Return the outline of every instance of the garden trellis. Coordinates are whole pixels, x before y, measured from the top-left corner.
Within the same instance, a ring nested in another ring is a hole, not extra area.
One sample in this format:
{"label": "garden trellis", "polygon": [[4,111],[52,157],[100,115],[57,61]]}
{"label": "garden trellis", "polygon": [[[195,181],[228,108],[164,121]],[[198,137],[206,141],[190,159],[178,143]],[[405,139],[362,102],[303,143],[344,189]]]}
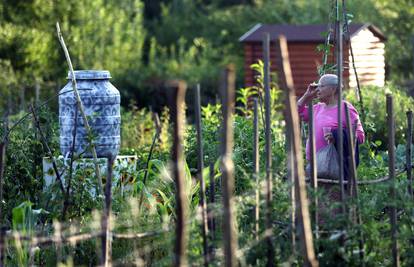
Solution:
{"label": "garden trellis", "polygon": [[[254,153],[250,156],[255,158],[251,172],[254,179],[254,190],[235,195],[235,175],[233,159],[233,142],[234,115],[235,74],[233,66],[227,67],[224,73],[222,86],[223,130],[221,145],[221,189],[215,187],[215,167],[210,163],[210,193],[205,197],[206,186],[203,180],[203,156],[201,116],[199,106],[196,107],[198,124],[197,129],[197,138],[198,156],[197,179],[200,183],[201,208],[190,217],[185,186],[183,135],[185,83],[181,81],[169,82],[169,89],[172,95],[171,106],[171,118],[174,123],[174,138],[172,164],[176,184],[177,212],[176,224],[157,227],[152,231],[138,231],[134,225],[111,225],[111,197],[112,164],[110,160],[105,189],[106,202],[102,217],[102,224],[89,232],[80,231],[72,232],[70,223],[55,224],[55,233],[51,235],[40,232],[33,235],[26,235],[14,230],[1,231],[0,241],[1,265],[4,265],[6,247],[13,248],[12,242],[26,244],[30,252],[37,247],[56,246],[58,251],[66,244],[77,244],[90,240],[101,239],[101,265],[117,264],[116,260],[111,263],[112,243],[120,239],[147,241],[151,244],[159,242],[163,245],[169,245],[168,240],[157,240],[175,229],[175,247],[173,257],[166,255],[159,259],[178,266],[184,266],[192,263],[188,252],[191,241],[191,225],[196,224],[196,231],[203,234],[203,265],[224,264],[228,266],[244,265],[248,257],[248,252],[265,243],[266,261],[256,255],[255,262],[266,263],[270,266],[281,263],[278,238],[280,236],[292,234],[290,250],[295,254],[296,230],[302,248],[300,256],[294,255],[295,259],[307,266],[318,266],[318,247],[314,247],[314,239],[322,240],[324,232],[318,228],[318,194],[313,194],[306,190],[301,153],[300,134],[288,59],[286,41],[281,36],[277,41],[281,56],[280,86],[287,93],[286,126],[287,130],[288,175],[286,181],[272,165],[271,107],[269,61],[266,56],[264,76],[265,92],[264,101],[255,101],[253,117],[246,118],[254,120],[254,137],[251,141],[254,145]],[[312,160],[312,169],[311,187],[318,192],[318,182],[341,183],[343,214],[352,210],[347,204],[355,198],[355,206],[356,228],[361,226],[359,192],[358,185],[371,185],[386,181],[391,183],[391,196],[394,200],[398,196],[395,188],[396,176],[407,170],[408,190],[412,198],[411,175],[411,130],[412,114],[408,111],[407,158],[405,170],[396,170],[394,160],[394,116],[391,96],[387,95],[387,116],[389,124],[389,176],[380,179],[367,181],[358,181],[354,166],[350,181],[316,180],[315,160]],[[244,238],[238,230],[236,203],[248,197],[254,197],[254,213],[249,213],[254,220],[251,230],[255,237],[240,244],[239,240]],[[289,223],[281,222],[279,215],[274,213],[274,195],[279,189],[275,184],[279,180],[292,183]],[[265,164],[265,180],[259,170],[260,162],[259,155],[260,139],[259,102],[264,103],[265,121],[262,125],[266,131],[264,139],[266,151]],[[394,265],[399,266],[397,223],[398,214],[395,205],[391,203],[392,250]],[[139,207],[139,214],[145,216],[145,208],[140,209],[143,202],[144,188],[154,145],[160,134],[159,126],[156,130],[147,160],[143,186],[136,200]],[[1,143],[0,166],[0,190],[3,182],[4,161],[8,136],[11,130],[7,130]],[[357,237],[361,266],[364,261],[365,252],[364,236],[360,232]],[[37,115],[38,105],[25,118],[33,117],[41,138],[42,132]],[[267,55],[269,47],[269,37],[265,36],[263,44]],[[353,141],[351,127],[347,127],[349,139]],[[312,213],[308,211],[309,200],[315,208]],[[344,188],[346,184],[351,184],[348,197]],[[341,62],[341,46],[338,46],[338,62]],[[223,204],[216,200],[216,191],[220,191],[219,198]],[[69,192],[62,183],[62,194]],[[338,72],[340,77],[342,64],[338,63]],[[309,136],[313,142],[312,123]],[[198,87],[196,105],[200,103]],[[215,228],[213,220],[221,221]],[[48,153],[53,157],[53,152],[48,148]],[[342,24],[337,23],[338,33]],[[119,231],[116,227],[122,228],[126,233]],[[224,233],[224,239],[220,240],[219,236]],[[264,189],[260,185],[265,181]],[[208,220],[210,227],[205,226]],[[55,173],[60,174],[56,167]],[[347,126],[351,124],[347,119]]]}

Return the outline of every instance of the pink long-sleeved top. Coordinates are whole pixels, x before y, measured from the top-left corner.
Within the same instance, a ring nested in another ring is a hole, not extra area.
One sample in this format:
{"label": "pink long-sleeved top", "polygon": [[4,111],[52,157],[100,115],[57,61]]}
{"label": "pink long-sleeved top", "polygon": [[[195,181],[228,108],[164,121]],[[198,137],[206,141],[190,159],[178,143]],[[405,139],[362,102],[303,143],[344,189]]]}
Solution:
{"label": "pink long-sleeved top", "polygon": [[[323,132],[323,127],[330,127],[333,129],[338,129],[338,110],[337,105],[329,107],[326,107],[326,103],[318,103],[314,105],[313,104],[314,120],[315,137],[316,153],[321,149],[327,145],[327,143],[325,140]],[[365,139],[364,131],[361,123],[359,119],[359,115],[355,108],[348,101],[343,101],[344,105],[346,104],[348,107],[352,124],[357,123],[356,132],[358,143],[363,143]],[[303,105],[298,107],[299,115],[303,121],[308,122],[308,106]],[[310,158],[310,149],[309,138],[306,143],[306,159],[309,160]],[[343,128],[346,129],[346,123],[345,108],[342,108],[342,116]]]}

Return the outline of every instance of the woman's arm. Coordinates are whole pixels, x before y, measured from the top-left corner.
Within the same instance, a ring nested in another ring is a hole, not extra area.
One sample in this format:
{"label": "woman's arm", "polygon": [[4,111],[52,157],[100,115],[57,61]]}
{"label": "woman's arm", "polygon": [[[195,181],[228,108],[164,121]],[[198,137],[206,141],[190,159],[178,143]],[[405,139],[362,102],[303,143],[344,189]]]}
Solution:
{"label": "woman's arm", "polygon": [[311,84],[309,84],[307,89],[303,96],[297,101],[298,110],[300,117],[303,121],[308,121],[308,108],[306,105],[312,101],[316,96],[317,92],[317,88],[315,85]]}
{"label": "woman's arm", "polygon": [[316,97],[317,93],[317,86],[313,84],[309,84],[307,89],[303,96],[297,101],[297,102],[298,107],[305,106],[303,105],[307,104]]}

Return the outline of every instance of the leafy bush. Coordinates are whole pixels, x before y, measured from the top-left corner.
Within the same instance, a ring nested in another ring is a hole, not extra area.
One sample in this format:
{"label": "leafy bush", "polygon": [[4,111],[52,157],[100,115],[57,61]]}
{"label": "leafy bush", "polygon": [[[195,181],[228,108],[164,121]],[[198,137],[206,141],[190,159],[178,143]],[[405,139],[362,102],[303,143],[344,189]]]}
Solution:
{"label": "leafy bush", "polygon": [[[378,150],[383,150],[387,149],[388,139],[388,132],[386,110],[386,94],[391,93],[393,97],[395,120],[395,138],[396,144],[402,144],[406,142],[406,133],[407,125],[406,112],[414,107],[414,99],[406,94],[404,91],[391,83],[390,83],[383,87],[369,86],[361,88],[364,108],[365,110],[365,121],[363,126],[367,137],[368,142],[371,142],[372,146]],[[350,89],[347,93],[346,98],[350,100],[359,111],[361,112],[360,106],[354,93]],[[363,118],[362,113],[359,118]]]}

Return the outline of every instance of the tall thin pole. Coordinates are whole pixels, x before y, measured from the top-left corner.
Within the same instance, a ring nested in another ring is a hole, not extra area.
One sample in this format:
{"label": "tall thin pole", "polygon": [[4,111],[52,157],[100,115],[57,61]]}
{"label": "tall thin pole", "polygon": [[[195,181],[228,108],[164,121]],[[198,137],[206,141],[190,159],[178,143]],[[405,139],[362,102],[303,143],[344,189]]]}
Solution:
{"label": "tall thin pole", "polygon": [[[292,255],[296,256],[297,253],[296,248],[296,201],[294,181],[295,174],[294,173],[294,164],[295,166],[294,157],[294,153],[292,145],[292,137],[291,135],[292,131],[290,125],[286,123],[286,150],[288,154],[287,157],[287,175],[289,180],[290,186],[290,194],[291,208],[290,215],[291,237],[291,241]],[[288,120],[287,116],[289,115],[285,114],[285,121]]]}
{"label": "tall thin pole", "polygon": [[414,199],[412,183],[412,159],[411,161],[412,155],[412,149],[411,151],[412,143],[412,129],[413,117],[413,113],[410,109],[406,114],[407,114],[407,134],[406,155],[406,164],[407,172],[408,188],[408,192],[412,200]]}
{"label": "tall thin pole", "polygon": [[342,24],[339,16],[337,16],[336,27],[337,38],[336,51],[337,60],[336,61],[338,81],[338,85],[337,89],[338,95],[338,144],[337,144],[339,159],[339,167],[340,189],[340,194],[341,202],[342,214],[345,214],[346,210],[345,205],[345,199],[344,176],[344,172],[343,149],[343,120],[342,116],[343,112],[342,101],[342,93],[343,71],[343,47]]}
{"label": "tall thin pole", "polygon": [[352,69],[353,67],[356,83],[358,96],[361,114],[361,120],[363,125],[365,122],[366,115],[365,114],[365,109],[363,103],[363,98],[360,85],[357,69],[355,65],[355,59],[354,55],[353,50],[349,27],[348,19],[347,15],[349,14],[347,12],[345,0],[342,0],[344,26],[346,33],[345,41],[348,43],[349,47],[349,51],[351,56],[352,64]]}
{"label": "tall thin pole", "polygon": [[[9,109],[6,114],[4,118],[4,126],[3,124],[4,130],[4,137],[1,138],[0,147],[0,203],[4,202],[3,201],[3,190],[4,176],[6,160],[6,151],[8,138],[7,135],[9,129],[8,128],[8,117],[10,109]],[[0,204],[0,267],[4,267],[5,251],[5,229],[3,225],[3,211]]]}
{"label": "tall thin pole", "polygon": [[[143,186],[146,186],[146,182],[148,177],[149,171],[149,166],[156,143],[156,142],[159,138],[161,131],[161,129],[159,117],[157,113],[153,113],[153,118],[155,125],[156,132],[155,133],[153,137],[151,146],[149,152],[146,162],[145,168],[144,177],[142,182]],[[138,204],[138,214],[140,214],[144,196],[144,188],[143,188],[140,193]]]}
{"label": "tall thin pole", "polygon": [[314,207],[314,211],[312,215],[314,221],[315,237],[318,238],[319,236],[319,230],[318,223],[319,219],[318,208],[318,202],[317,191],[318,187],[317,180],[317,174],[316,151],[314,123],[313,104],[311,100],[308,105],[309,130],[310,150],[310,173],[311,185],[314,192],[313,203]]}
{"label": "tall thin pole", "polygon": [[175,180],[176,190],[176,212],[177,216],[176,229],[176,236],[174,252],[175,252],[174,262],[174,266],[180,267],[183,266],[187,266],[187,255],[188,237],[186,220],[188,216],[188,205],[187,194],[185,185],[184,162],[183,142],[184,122],[185,115],[184,106],[186,87],[186,83],[182,81],[172,81],[167,84],[170,89],[170,107],[173,124],[174,133],[173,134],[172,161],[173,176]]}
{"label": "tall thin pole", "polygon": [[259,162],[259,129],[258,106],[258,100],[256,97],[254,100],[254,109],[253,130],[253,134],[254,132],[253,139],[253,177],[255,181],[255,208],[254,212],[255,216],[255,224],[254,229],[255,237],[256,241],[259,241],[259,229],[260,207],[260,195],[259,190],[260,186],[259,175],[259,167],[260,169]]}
{"label": "tall thin pole", "polygon": [[301,144],[298,111],[297,113],[296,94],[293,86],[293,82],[287,46],[287,42],[285,36],[279,36],[278,41],[278,54],[280,57],[278,67],[280,74],[279,76],[282,88],[287,92],[286,109],[287,107],[287,120],[288,128],[291,132],[289,133],[294,157],[293,174],[292,180],[294,180],[296,203],[298,210],[298,228],[304,262],[304,266],[318,266],[319,264],[315,256],[310,218],[309,214],[305,178],[301,149]]}
{"label": "tall thin pole", "polygon": [[233,193],[234,189],[234,164],[232,159],[233,149],[233,122],[235,90],[235,71],[233,65],[229,65],[225,69],[221,91],[222,93],[222,106],[223,118],[221,150],[221,160],[222,178],[223,194],[224,216],[223,228],[224,238],[224,246],[225,266],[230,267],[235,267],[238,265],[236,256],[237,248],[238,250],[237,240],[236,221],[234,213]]}
{"label": "tall thin pole", "polygon": [[[60,28],[59,24],[57,21],[56,26],[58,38],[64,52],[66,60],[68,64],[70,72],[71,72],[72,86],[79,110],[81,114],[82,118],[84,122],[84,126],[87,132],[88,136],[92,136],[92,129],[89,124],[79,92],[78,93],[76,78],[71,59],[62,34]],[[97,154],[94,142],[90,142],[90,146],[93,159],[95,167],[95,171],[99,189],[98,192],[99,194],[103,195],[102,176],[101,178]]]}
{"label": "tall thin pole", "polygon": [[215,239],[215,221],[214,217],[213,208],[215,204],[215,181],[214,164],[210,162],[209,169],[209,179],[210,183],[209,188],[209,202],[210,204],[208,208],[209,229],[211,239],[210,254],[210,258],[209,256],[210,261],[210,263],[213,257],[212,253],[213,251],[213,243]]}
{"label": "tall thin pole", "polygon": [[[2,203],[3,197],[3,176],[5,167],[6,147],[6,143],[7,142],[3,141],[0,144],[0,200]],[[3,212],[1,206],[0,209],[0,267],[4,267],[5,251],[5,232],[3,226],[3,221],[2,216],[3,218]]]}
{"label": "tall thin pole", "polygon": [[[355,150],[356,146],[354,140],[355,140],[354,135],[353,126],[351,122],[349,110],[347,105],[345,105],[345,109],[347,128],[348,146],[349,156],[348,160],[350,168],[350,175],[348,185],[350,185],[352,180],[352,186],[353,187],[349,186],[349,190],[350,192],[354,191],[354,195],[356,202],[355,212],[356,214],[357,224],[362,227],[362,218],[360,213],[359,204],[358,184],[357,181],[357,169],[355,157]],[[358,239],[359,247],[359,251],[361,263],[361,266],[365,266],[364,259],[364,241],[363,232],[359,229],[359,241]]]}
{"label": "tall thin pole", "polygon": [[265,153],[266,175],[266,208],[265,225],[266,229],[267,257],[268,257],[267,266],[275,266],[275,251],[271,236],[272,228],[272,213],[271,209],[272,195],[272,154],[271,147],[272,143],[271,130],[271,107],[270,84],[270,37],[269,33],[265,33],[263,39],[264,70],[264,78],[265,100]]}
{"label": "tall thin pole", "polygon": [[113,166],[115,157],[110,156],[107,160],[107,165],[108,169],[107,176],[107,180],[105,186],[105,206],[104,213],[102,221],[102,228],[103,233],[102,240],[102,252],[104,264],[105,267],[112,266],[112,242],[111,219],[111,213],[112,197],[112,193],[111,188],[112,190]]}
{"label": "tall thin pole", "polygon": [[392,199],[392,203],[390,209],[391,232],[392,238],[392,246],[393,266],[396,267],[400,266],[399,255],[399,251],[397,238],[398,238],[397,222],[397,218],[396,207],[394,202],[396,199],[395,169],[395,122],[393,104],[393,98],[391,94],[387,94],[386,98],[387,114],[388,136],[388,144],[389,166],[390,190],[390,195]]}
{"label": "tall thin pole", "polygon": [[198,151],[198,170],[197,175],[200,182],[200,194],[202,217],[202,232],[203,238],[204,260],[204,265],[208,267],[208,240],[207,238],[208,234],[207,213],[206,196],[205,191],[206,193],[206,188],[204,178],[203,176],[204,162],[203,156],[204,154],[203,150],[202,135],[201,107],[200,90],[200,85],[198,84],[196,88],[195,101],[196,107],[195,107],[197,139]]}

